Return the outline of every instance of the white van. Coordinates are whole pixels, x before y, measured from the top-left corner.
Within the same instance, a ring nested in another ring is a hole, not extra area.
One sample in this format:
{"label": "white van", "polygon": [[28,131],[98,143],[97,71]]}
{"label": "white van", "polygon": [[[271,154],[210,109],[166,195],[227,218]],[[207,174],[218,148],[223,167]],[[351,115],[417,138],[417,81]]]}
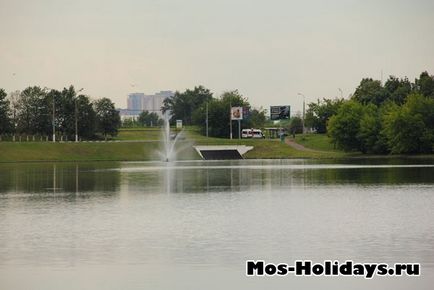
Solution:
{"label": "white van", "polygon": [[252,138],[265,138],[265,136],[264,135],[260,129],[252,129]]}
{"label": "white van", "polygon": [[242,138],[252,138],[253,135],[252,130],[253,129],[243,129],[241,135]]}
{"label": "white van", "polygon": [[241,137],[244,138],[265,138],[261,130],[259,129],[243,129],[242,132]]}

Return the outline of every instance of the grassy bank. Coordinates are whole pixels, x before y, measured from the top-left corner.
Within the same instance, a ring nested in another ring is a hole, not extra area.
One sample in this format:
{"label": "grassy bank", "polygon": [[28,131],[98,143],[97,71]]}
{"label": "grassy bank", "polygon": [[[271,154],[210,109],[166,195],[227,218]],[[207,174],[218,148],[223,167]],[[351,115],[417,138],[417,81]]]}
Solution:
{"label": "grassy bank", "polygon": [[[161,148],[159,140],[161,136],[160,131],[156,128],[121,130],[115,139],[120,142],[84,142],[76,143],[72,142],[62,143],[40,142],[0,142],[0,162],[43,161],[135,161],[162,160],[158,152]],[[296,135],[295,142],[316,151],[298,150],[276,139],[271,140],[265,139],[254,140],[250,139],[232,140],[221,138],[207,138],[201,135],[193,128],[187,128],[184,133],[184,137],[178,144],[179,153],[177,158],[182,160],[200,159],[192,146],[196,145],[244,145],[255,147],[246,154],[244,158],[255,159],[314,158],[373,157],[354,153],[347,153],[334,149],[327,136],[313,134],[304,136]],[[429,156],[434,158],[434,154]]]}

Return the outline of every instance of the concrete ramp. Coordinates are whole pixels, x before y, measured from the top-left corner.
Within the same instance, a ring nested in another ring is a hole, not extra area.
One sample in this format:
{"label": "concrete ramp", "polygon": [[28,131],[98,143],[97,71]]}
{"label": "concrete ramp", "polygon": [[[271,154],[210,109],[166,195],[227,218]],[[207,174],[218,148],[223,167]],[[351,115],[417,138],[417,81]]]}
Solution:
{"label": "concrete ramp", "polygon": [[201,157],[202,159],[207,160],[230,160],[243,159],[243,155],[250,150],[254,149],[252,146],[238,145],[213,145],[211,146],[194,146],[195,149]]}

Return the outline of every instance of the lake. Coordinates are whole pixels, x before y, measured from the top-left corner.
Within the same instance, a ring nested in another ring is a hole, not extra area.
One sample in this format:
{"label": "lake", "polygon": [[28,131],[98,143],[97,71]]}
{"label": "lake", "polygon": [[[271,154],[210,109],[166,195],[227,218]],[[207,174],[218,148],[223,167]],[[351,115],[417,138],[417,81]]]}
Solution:
{"label": "lake", "polygon": [[[272,160],[200,161],[167,163],[149,162],[37,163],[0,163],[0,289],[299,289],[303,288],[340,289],[431,289],[434,284],[434,159],[410,158],[406,159],[375,158],[344,160]],[[247,277],[245,265],[249,259],[278,263],[306,259],[318,262],[326,260],[396,263],[421,263],[421,277],[375,277],[370,280],[359,277]]]}

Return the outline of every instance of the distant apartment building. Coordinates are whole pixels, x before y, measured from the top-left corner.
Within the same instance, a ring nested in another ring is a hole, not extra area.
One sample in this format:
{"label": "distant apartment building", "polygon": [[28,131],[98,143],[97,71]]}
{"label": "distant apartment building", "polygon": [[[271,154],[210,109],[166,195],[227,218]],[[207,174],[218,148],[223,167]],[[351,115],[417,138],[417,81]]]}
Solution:
{"label": "distant apartment building", "polygon": [[143,101],[145,94],[143,93],[132,93],[128,95],[127,102],[127,108],[131,113],[133,115],[138,114],[142,111]]}
{"label": "distant apartment building", "polygon": [[167,90],[168,91],[161,91],[156,93],[152,95],[146,95],[143,93],[130,93],[127,98],[127,110],[120,110],[121,116],[122,119],[129,118],[137,118],[139,114],[143,111],[156,112],[160,117],[164,117],[163,116],[161,109],[164,100],[169,97],[171,97],[175,94],[171,91]]}

